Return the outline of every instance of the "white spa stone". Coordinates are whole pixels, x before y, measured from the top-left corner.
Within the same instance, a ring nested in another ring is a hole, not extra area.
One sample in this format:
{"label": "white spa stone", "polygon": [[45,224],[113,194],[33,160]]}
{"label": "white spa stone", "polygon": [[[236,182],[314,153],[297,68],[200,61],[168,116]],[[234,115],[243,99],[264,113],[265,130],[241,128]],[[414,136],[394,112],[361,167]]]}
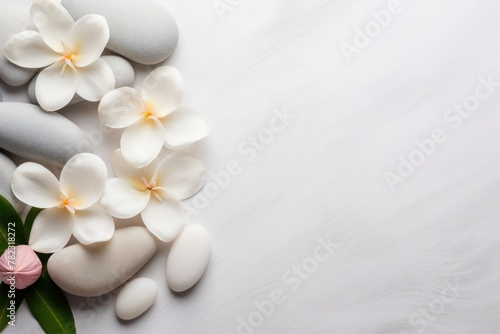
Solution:
{"label": "white spa stone", "polygon": [[116,230],[112,239],[107,242],[85,246],[78,244],[69,246],[53,254],[49,259],[47,266],[49,275],[58,286],[65,291],[78,296],[91,297],[102,295],[115,289],[126,281],[147,263],[157,250],[157,241],[146,228],[133,226]]}
{"label": "white spa stone", "polygon": [[2,1],[0,4],[0,79],[12,86],[20,86],[26,84],[36,73],[37,69],[32,69],[22,68],[11,63],[5,56],[3,50],[4,46],[9,39],[9,38],[18,33],[27,30],[36,30],[29,15],[29,8],[27,8]]}
{"label": "white spa stone", "polygon": [[15,164],[10,158],[1,152],[0,153],[0,194],[11,203],[18,212],[22,212],[25,206],[25,205],[16,198],[11,189],[11,183],[12,177],[17,166]]}
{"label": "white spa stone", "polygon": [[182,232],[178,238],[174,241],[167,259],[166,266],[166,277],[169,287],[174,291],[179,292],[186,291],[196,284],[203,275],[209,262],[210,254],[210,245],[209,236],[205,229],[198,225],[188,225]]}
{"label": "white spa stone", "polygon": [[[101,56],[110,66],[112,70],[115,77],[115,88],[119,88],[132,85],[134,81],[135,77],[135,73],[133,68],[129,62],[125,59],[121,57],[117,56]],[[38,73],[31,81],[28,87],[28,96],[30,101],[35,104],[39,104],[36,98],[35,91],[36,81],[38,77]],[[76,104],[85,100],[76,94],[73,99],[69,102],[68,106]]]}
{"label": "white spa stone", "polygon": [[62,0],[62,4],[72,16],[76,20],[88,14],[99,14],[106,18],[110,29],[110,38],[107,48],[123,56],[141,64],[150,65],[162,62],[172,54],[177,44],[179,34],[176,22],[166,8],[152,0],[131,1],[113,0]]}
{"label": "white spa stone", "polygon": [[38,106],[30,104],[11,102],[0,102],[0,148],[32,161],[39,162],[51,166],[63,166],[70,158],[79,153],[88,152],[92,152],[92,147],[85,134],[80,128],[65,117],[55,112],[46,112]]}
{"label": "white spa stone", "polygon": [[124,320],[131,320],[136,318],[141,315],[151,307],[157,298],[158,292],[157,284],[152,280],[148,278],[138,278],[131,281],[124,286],[117,297],[115,305],[115,311],[118,317]]}

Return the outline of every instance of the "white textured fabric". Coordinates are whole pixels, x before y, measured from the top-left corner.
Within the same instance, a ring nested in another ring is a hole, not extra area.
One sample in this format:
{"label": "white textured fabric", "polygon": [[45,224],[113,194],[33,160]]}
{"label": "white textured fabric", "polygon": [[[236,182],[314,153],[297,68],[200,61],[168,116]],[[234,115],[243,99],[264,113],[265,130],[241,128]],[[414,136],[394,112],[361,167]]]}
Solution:
{"label": "white textured fabric", "polygon": [[[500,334],[500,130],[500,85],[488,81],[500,82],[499,0],[401,0],[402,10],[347,62],[340,48],[342,42],[353,44],[358,29],[376,28],[374,14],[382,23],[390,0],[239,1],[157,0],[171,11],[180,28],[179,46],[167,64],[178,68],[184,79],[185,94],[182,103],[197,111],[210,127],[210,136],[186,149],[207,164],[208,180],[199,194],[184,202],[192,222],[203,225],[211,235],[212,256],[204,277],[193,290],[178,296],[167,291],[164,269],[169,247],[164,247],[137,276],[153,278],[159,286],[158,299],[149,311],[133,322],[121,323],[113,312],[117,292],[91,299],[69,296],[79,333],[152,333],[205,334],[238,333],[239,326],[251,326],[252,333],[296,333],[383,334],[420,333]],[[109,154],[119,147],[120,131],[102,127],[91,104],[71,107],[65,115],[84,128],[94,142],[94,151],[109,163]],[[8,327],[6,333],[35,333],[41,330],[25,305],[17,312],[15,328]],[[401,168],[404,182],[398,182],[393,193],[386,179],[386,172],[396,173],[410,158],[420,166]],[[0,82],[4,101],[27,100],[20,89],[18,94]],[[454,103],[474,105],[476,90],[482,98],[474,111],[453,112]],[[447,140],[432,145],[427,141],[440,128]],[[150,68],[137,67],[137,89]],[[227,10],[219,16],[213,4],[223,4]],[[268,306],[272,297],[282,303]],[[300,266],[301,276],[294,272],[294,266]],[[411,153],[424,149],[432,154]]]}

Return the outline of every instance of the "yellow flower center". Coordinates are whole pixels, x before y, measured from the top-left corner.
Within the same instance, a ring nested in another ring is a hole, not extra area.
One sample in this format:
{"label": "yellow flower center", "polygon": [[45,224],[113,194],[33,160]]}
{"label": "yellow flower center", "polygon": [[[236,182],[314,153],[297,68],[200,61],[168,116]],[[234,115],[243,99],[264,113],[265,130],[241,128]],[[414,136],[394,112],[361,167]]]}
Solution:
{"label": "yellow flower center", "polygon": [[58,205],[58,207],[62,208],[66,208],[67,210],[73,214],[75,213],[74,202],[75,201],[74,198],[70,198],[66,195],[65,194],[61,194],[60,196],[60,200],[61,200]]}
{"label": "yellow flower center", "polygon": [[156,181],[147,181],[147,179],[143,177],[142,178],[142,179],[146,188],[146,191],[148,191],[152,193],[160,202],[163,201],[160,192],[164,189],[158,186],[157,187]]}
{"label": "yellow flower center", "polygon": [[155,117],[154,109],[154,105],[152,102],[148,101],[145,102],[145,107],[143,111],[143,114],[146,119],[151,119],[149,118]]}
{"label": "yellow flower center", "polygon": [[64,72],[68,66],[74,70],[76,70],[74,63],[74,61],[78,56],[77,52],[73,50],[70,49],[68,45],[64,42],[62,42],[63,49],[62,56],[60,59],[64,61],[64,66],[63,64],[62,72]]}
{"label": "yellow flower center", "polygon": [[64,57],[69,60],[72,61],[75,59],[76,55],[76,54],[71,52],[71,53],[65,55]]}

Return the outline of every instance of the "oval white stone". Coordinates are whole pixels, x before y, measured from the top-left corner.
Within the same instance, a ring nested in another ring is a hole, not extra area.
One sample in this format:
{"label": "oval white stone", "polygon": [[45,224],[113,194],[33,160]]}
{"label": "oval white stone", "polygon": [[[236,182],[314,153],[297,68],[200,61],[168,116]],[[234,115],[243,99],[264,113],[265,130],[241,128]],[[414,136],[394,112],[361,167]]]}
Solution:
{"label": "oval white stone", "polygon": [[87,152],[92,152],[92,147],[85,134],[80,128],[65,117],[55,112],[46,112],[38,106],[30,104],[10,102],[0,102],[0,147],[12,153],[16,154],[29,160],[38,162],[53,166],[62,166],[72,157],[77,154]]}
{"label": "oval white stone", "polygon": [[179,292],[186,291],[196,284],[203,275],[209,262],[210,254],[210,245],[209,236],[205,229],[198,225],[188,225],[182,232],[178,238],[174,241],[167,259],[166,266],[166,277],[169,287],[174,291]]}
{"label": "oval white stone", "polygon": [[21,202],[16,198],[11,189],[11,183],[12,177],[17,166],[15,164],[10,158],[1,152],[0,153],[0,194],[6,199],[15,207],[18,212],[22,212],[25,206],[25,204]]}
{"label": "oval white stone", "polygon": [[[102,59],[106,61],[110,66],[112,70],[115,77],[115,88],[119,88],[127,86],[132,86],[135,78],[135,73],[133,68],[129,62],[125,59],[121,57],[117,56],[102,56]],[[28,96],[31,103],[38,104],[36,97],[35,91],[36,81],[38,77],[38,73],[31,81],[28,87]],[[84,99],[77,95],[75,95],[68,105],[69,106],[79,103],[84,101]]]}
{"label": "oval white stone", "polygon": [[138,278],[131,281],[124,286],[117,297],[115,307],[115,311],[118,317],[124,320],[130,320],[138,317],[151,307],[157,298],[158,292],[157,284],[152,280],[148,278]]}
{"label": "oval white stone", "polygon": [[7,3],[3,0],[0,4],[0,79],[12,86],[21,86],[28,82],[36,73],[37,69],[33,69],[23,68],[13,64],[5,56],[3,50],[4,46],[9,39],[9,38],[18,33],[27,30],[36,30],[29,15],[29,9],[19,5],[14,5],[14,3]]}
{"label": "oval white stone", "polygon": [[49,275],[58,286],[65,291],[80,296],[91,297],[101,295],[110,292],[125,282],[147,263],[157,250],[157,241],[146,228],[133,226],[116,230],[112,239],[108,242],[87,246],[76,244],[65,248],[53,254],[49,259],[47,266]]}
{"label": "oval white stone", "polygon": [[179,32],[175,21],[170,14],[167,9],[153,0],[130,1],[114,0],[63,0],[62,4],[75,20],[89,14],[98,14],[106,18],[110,31],[110,37],[107,48],[123,56],[141,64],[150,65],[162,62],[172,54],[177,44]]}

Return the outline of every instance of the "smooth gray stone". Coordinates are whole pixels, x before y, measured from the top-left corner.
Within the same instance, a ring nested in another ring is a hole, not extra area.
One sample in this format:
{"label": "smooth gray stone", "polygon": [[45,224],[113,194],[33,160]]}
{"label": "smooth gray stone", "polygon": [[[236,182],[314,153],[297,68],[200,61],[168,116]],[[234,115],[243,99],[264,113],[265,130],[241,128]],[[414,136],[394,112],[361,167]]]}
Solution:
{"label": "smooth gray stone", "polygon": [[25,207],[25,204],[21,202],[16,198],[11,189],[11,182],[14,172],[17,167],[15,163],[7,156],[0,151],[0,194],[10,202],[15,208],[18,212],[22,212]]}
{"label": "smooth gray stone", "polygon": [[20,86],[25,84],[31,80],[38,69],[32,69],[22,68],[10,62],[5,56],[3,50],[4,46],[11,36],[26,30],[36,30],[29,15],[29,10],[30,9],[8,3],[0,2],[0,79],[12,86]]}
{"label": "smooth gray stone", "polygon": [[88,152],[92,152],[92,147],[85,134],[79,127],[63,116],[54,112],[46,112],[38,106],[30,104],[10,102],[0,102],[0,147],[10,152],[18,155],[29,160],[39,162],[51,166],[63,166],[70,158],[79,153]]}
{"label": "smooth gray stone", "polygon": [[[110,56],[101,56],[110,66],[112,70],[115,77],[115,88],[118,88],[132,85],[134,81],[135,77],[135,73],[133,68],[129,62],[125,59],[121,57],[117,56],[113,56],[109,55]],[[38,77],[38,73],[31,81],[28,87],[28,95],[30,102],[34,104],[38,104],[36,97],[35,91],[36,81]],[[85,100],[76,94],[70,102],[69,102],[68,106],[74,105],[84,101]]]}
{"label": "smooth gray stone", "polygon": [[153,0],[130,1],[114,0],[62,0],[62,4],[72,16],[76,20],[88,14],[99,14],[106,18],[110,29],[111,36],[107,48],[123,56],[141,64],[150,65],[162,62],[172,54],[177,45],[179,34],[177,24],[167,9]]}
{"label": "smooth gray stone", "polygon": [[4,101],[3,100],[1,92],[0,93],[0,102]]}
{"label": "smooth gray stone", "polygon": [[78,296],[91,297],[102,295],[115,289],[125,282],[144,266],[155,253],[158,247],[155,239],[146,228],[134,226],[116,230],[112,239],[108,242],[86,246],[78,244],[67,247],[53,254],[49,259],[47,266],[48,272],[53,281],[63,290]]}

